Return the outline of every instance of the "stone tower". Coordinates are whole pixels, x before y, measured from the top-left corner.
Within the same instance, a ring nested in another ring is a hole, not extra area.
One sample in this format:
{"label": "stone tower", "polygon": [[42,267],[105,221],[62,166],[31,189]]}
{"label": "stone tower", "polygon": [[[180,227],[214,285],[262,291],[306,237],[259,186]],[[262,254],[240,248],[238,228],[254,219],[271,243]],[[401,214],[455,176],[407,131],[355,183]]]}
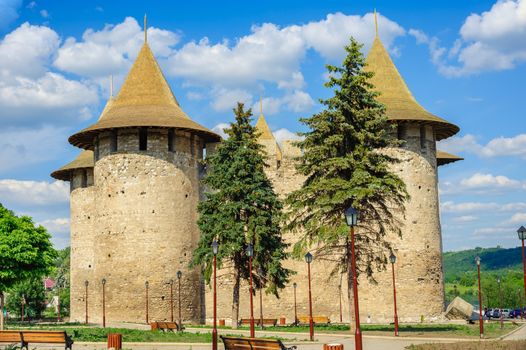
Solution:
{"label": "stone tower", "polygon": [[[187,268],[199,237],[197,222],[197,205],[200,199],[201,160],[207,143],[219,142],[220,137],[192,120],[182,110],[164,77],[147,43],[145,42],[118,95],[105,109],[97,123],[71,136],[70,143],[85,150],[75,161],[53,173],[54,177],[71,182],[71,320],[85,321],[85,294],[87,289],[89,322],[102,322],[102,280],[105,280],[106,322],[146,322],[146,311],[150,320],[169,320],[171,316],[170,303],[170,281],[175,279],[174,300],[178,299],[176,272],[182,270],[182,319],[198,323],[204,318],[204,288],[199,270]],[[177,303],[173,304],[177,316]]]}

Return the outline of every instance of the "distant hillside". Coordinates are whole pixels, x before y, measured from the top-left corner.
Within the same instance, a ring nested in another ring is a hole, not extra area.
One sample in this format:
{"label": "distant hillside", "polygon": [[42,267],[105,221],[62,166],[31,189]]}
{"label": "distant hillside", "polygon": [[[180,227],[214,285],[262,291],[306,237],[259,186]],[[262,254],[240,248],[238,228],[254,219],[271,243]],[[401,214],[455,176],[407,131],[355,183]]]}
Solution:
{"label": "distant hillside", "polygon": [[522,258],[521,247],[511,248],[507,249],[499,247],[493,248],[482,248],[478,247],[474,249],[454,252],[447,252],[443,254],[444,264],[445,279],[448,280],[452,277],[470,271],[476,270],[475,256],[479,255],[481,259],[481,269],[484,271],[509,270],[522,270]]}

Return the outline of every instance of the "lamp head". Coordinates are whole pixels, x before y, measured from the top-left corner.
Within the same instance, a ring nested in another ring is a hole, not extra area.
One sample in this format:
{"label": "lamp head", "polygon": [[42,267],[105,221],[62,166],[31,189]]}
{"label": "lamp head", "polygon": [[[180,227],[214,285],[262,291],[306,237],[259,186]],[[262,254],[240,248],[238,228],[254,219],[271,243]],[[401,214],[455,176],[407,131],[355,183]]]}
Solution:
{"label": "lamp head", "polygon": [[312,262],[313,258],[312,254],[309,251],[306,255],[305,253],[305,260],[309,265]]}
{"label": "lamp head", "polygon": [[479,256],[476,256],[475,259],[477,266],[481,266],[480,265],[481,260]]}
{"label": "lamp head", "polygon": [[293,284],[294,289],[295,288],[297,287],[297,283],[295,281]]}
{"label": "lamp head", "polygon": [[182,273],[179,269],[176,274],[178,279],[181,279],[182,275]]}
{"label": "lamp head", "polygon": [[357,225],[358,219],[358,210],[357,210],[352,207],[350,207],[345,210],[345,216],[347,224],[349,227],[353,227]]}
{"label": "lamp head", "polygon": [[517,231],[519,239],[524,240],[526,239],[526,228],[523,226],[521,226]]}
{"label": "lamp head", "polygon": [[87,279],[84,283],[86,287],[87,287],[89,283]]}
{"label": "lamp head", "polygon": [[106,280],[104,277],[101,282],[102,282],[102,285],[105,285],[106,284]]}
{"label": "lamp head", "polygon": [[246,248],[246,250],[247,256],[252,257],[253,257],[254,253],[253,245],[249,243]]}
{"label": "lamp head", "polygon": [[395,257],[394,253],[391,253],[390,257],[389,258],[391,263],[394,264],[396,263],[396,255]]}
{"label": "lamp head", "polygon": [[149,283],[147,280],[145,283],[145,287],[148,288],[149,287]]}
{"label": "lamp head", "polygon": [[217,255],[218,251],[219,243],[214,239],[211,245],[212,249],[214,255]]}

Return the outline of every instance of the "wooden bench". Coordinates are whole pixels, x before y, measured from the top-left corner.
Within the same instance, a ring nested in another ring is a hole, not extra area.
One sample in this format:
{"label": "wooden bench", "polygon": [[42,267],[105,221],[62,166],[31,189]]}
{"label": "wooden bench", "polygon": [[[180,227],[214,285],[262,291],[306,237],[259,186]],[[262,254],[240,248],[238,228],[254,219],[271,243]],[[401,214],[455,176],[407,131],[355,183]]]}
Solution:
{"label": "wooden bench", "polygon": [[[330,320],[329,317],[325,316],[313,316],[313,323],[316,325],[326,324],[330,324]],[[298,316],[298,324],[304,325],[308,325],[310,323],[309,318],[309,316]]]}
{"label": "wooden bench", "polygon": [[286,347],[280,340],[274,339],[252,338],[221,336],[220,337],[224,344],[225,350],[293,350],[297,348],[297,346]]}
{"label": "wooden bench", "polygon": [[[264,317],[263,322],[263,326],[276,326],[277,324],[278,319],[265,319]],[[250,319],[241,319],[238,321],[238,325],[241,326],[243,325],[246,326],[250,325]],[[254,319],[254,322],[255,326],[259,326],[261,325],[261,321],[258,317],[257,319]]]}
{"label": "wooden bench", "polygon": [[0,331],[0,343],[19,343],[21,348],[28,350],[28,345],[37,343],[42,344],[64,344],[66,349],[72,349],[73,341],[67,334],[65,331],[48,331],[26,330],[8,330],[4,331]]}
{"label": "wooden bench", "polygon": [[150,322],[151,330],[171,331],[175,332],[179,330],[179,325],[175,322]]}

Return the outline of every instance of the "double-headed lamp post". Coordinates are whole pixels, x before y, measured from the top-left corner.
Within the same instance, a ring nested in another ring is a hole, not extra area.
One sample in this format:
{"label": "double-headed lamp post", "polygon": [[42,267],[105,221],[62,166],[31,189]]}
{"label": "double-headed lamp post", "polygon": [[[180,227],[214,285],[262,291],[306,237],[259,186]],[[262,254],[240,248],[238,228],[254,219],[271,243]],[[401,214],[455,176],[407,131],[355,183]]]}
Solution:
{"label": "double-headed lamp post", "polygon": [[480,338],[482,339],[484,336],[483,314],[482,311],[483,310],[482,303],[481,283],[480,270],[480,264],[481,260],[479,256],[476,256],[475,261],[476,261],[478,278],[478,291],[479,311],[479,328]]}
{"label": "double-headed lamp post", "polygon": [[396,262],[396,257],[392,252],[389,258],[391,263],[392,269],[393,290],[394,310],[394,318],[395,336],[399,336],[398,325],[397,304],[396,291],[395,269],[394,266]]}
{"label": "double-headed lamp post", "polygon": [[178,311],[179,331],[182,331],[183,329],[182,320],[181,297],[181,281],[182,273],[181,271],[177,271],[176,275],[178,280]]}
{"label": "double-headed lamp post", "polygon": [[[526,227],[522,226],[517,230],[518,236],[518,238],[521,240],[522,244],[522,251],[523,269],[524,287],[525,297],[526,295],[526,258],[525,247],[526,231]],[[521,317],[523,313],[523,310],[521,310]]]}
{"label": "double-headed lamp post", "polygon": [[252,270],[252,258],[254,254],[254,252],[252,244],[248,244],[246,250],[247,255],[249,258],[249,278],[250,286],[249,290],[250,294],[250,337],[253,338],[255,337],[254,314],[253,313],[253,291]]}
{"label": "double-headed lamp post", "polygon": [[354,311],[355,315],[355,350],[362,350],[362,336],[360,327],[359,308],[358,292],[357,273],[356,261],[355,246],[355,241],[354,228],[357,224],[358,220],[358,211],[350,206],[345,212],[345,216],[347,224],[350,228],[350,233],[352,262],[351,267],[352,268],[353,286]]}
{"label": "double-headed lamp post", "polygon": [[215,238],[211,245],[213,254],[213,318],[212,341],[212,350],[217,350],[217,323],[216,325],[217,317],[217,302],[216,279],[216,258],[218,251],[219,245]]}
{"label": "double-headed lamp post", "polygon": [[310,265],[313,259],[312,253],[308,252],[305,256],[305,260],[307,264],[308,268],[308,285],[309,307],[309,322],[310,340],[313,341],[314,339],[313,315],[312,308],[312,304],[311,283],[311,272]]}

